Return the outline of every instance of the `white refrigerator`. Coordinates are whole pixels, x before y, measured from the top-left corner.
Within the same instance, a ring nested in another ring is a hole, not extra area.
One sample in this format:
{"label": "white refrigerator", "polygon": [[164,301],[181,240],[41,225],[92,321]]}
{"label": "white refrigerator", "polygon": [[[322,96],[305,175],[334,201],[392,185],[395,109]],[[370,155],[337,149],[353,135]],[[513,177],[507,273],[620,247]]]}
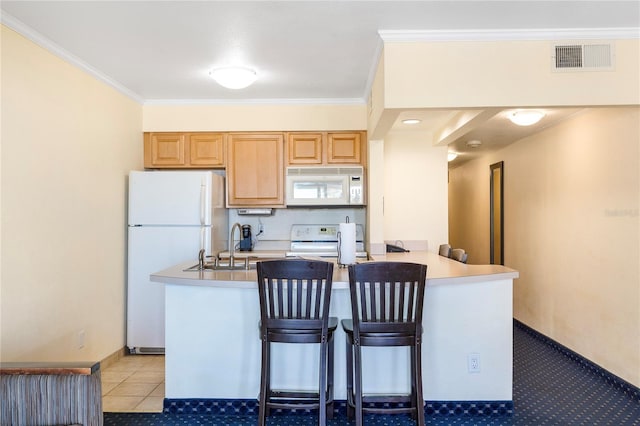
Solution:
{"label": "white refrigerator", "polygon": [[199,250],[203,248],[208,255],[227,248],[228,218],[224,194],[224,177],[209,171],[132,171],[129,175],[128,231],[127,325],[127,347],[131,353],[164,353],[165,306],[164,299],[165,290],[163,284],[150,281],[150,274],[190,259],[197,263]]}

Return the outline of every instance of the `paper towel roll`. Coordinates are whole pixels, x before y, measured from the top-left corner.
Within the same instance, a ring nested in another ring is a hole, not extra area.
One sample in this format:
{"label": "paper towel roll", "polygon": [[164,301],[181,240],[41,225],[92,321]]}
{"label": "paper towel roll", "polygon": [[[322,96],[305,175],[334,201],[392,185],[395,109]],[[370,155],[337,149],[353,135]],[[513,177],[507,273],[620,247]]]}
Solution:
{"label": "paper towel roll", "polygon": [[356,259],[356,228],[355,223],[339,223],[339,230],[340,235],[339,242],[339,257],[338,262],[343,265],[354,264]]}

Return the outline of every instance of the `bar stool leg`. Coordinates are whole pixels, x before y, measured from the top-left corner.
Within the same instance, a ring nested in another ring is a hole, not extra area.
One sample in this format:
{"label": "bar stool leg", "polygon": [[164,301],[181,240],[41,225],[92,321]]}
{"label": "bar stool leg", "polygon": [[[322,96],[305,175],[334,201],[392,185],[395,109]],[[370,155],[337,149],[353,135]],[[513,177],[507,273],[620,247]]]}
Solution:
{"label": "bar stool leg", "polygon": [[416,345],[412,347],[415,367],[415,372],[414,379],[416,392],[415,390],[417,409],[417,422],[418,426],[425,426],[424,403],[422,383],[421,348],[421,344],[419,340]]}
{"label": "bar stool leg", "polygon": [[330,402],[327,406],[327,419],[333,419],[334,415],[334,340],[332,335],[331,339],[328,344],[328,354],[327,383],[328,395],[327,397]]}
{"label": "bar stool leg", "polygon": [[270,344],[264,338],[262,341],[262,352],[261,375],[261,379],[259,397],[259,409],[258,422],[259,426],[265,426],[266,422],[268,393],[270,392],[269,379],[270,360],[269,349]]}
{"label": "bar stool leg", "polygon": [[347,394],[347,398],[346,411],[348,419],[353,419],[354,415],[354,409],[355,401],[353,385],[353,348],[351,339],[347,335],[346,354],[346,358]]}
{"label": "bar stool leg", "polygon": [[319,378],[319,426],[326,426],[326,419],[327,415],[326,411],[327,407],[326,406],[327,368],[327,354],[328,350],[326,340],[323,339],[323,341],[320,346],[321,353],[320,355]]}
{"label": "bar stool leg", "polygon": [[355,406],[356,426],[363,426],[363,404],[362,397],[363,399],[362,380],[362,355],[361,346],[358,344],[355,345],[355,394],[356,392],[355,401]]}
{"label": "bar stool leg", "polygon": [[267,349],[267,358],[266,363],[267,361],[266,385],[266,407],[265,412],[267,417],[271,415],[271,408],[270,404],[272,396],[271,380],[271,342],[268,342]]}
{"label": "bar stool leg", "polygon": [[411,417],[415,420],[417,420],[418,414],[417,408],[418,406],[416,375],[416,364],[415,347],[409,347],[410,355],[410,361],[411,393],[410,398],[411,408],[415,410],[415,411],[411,413]]}

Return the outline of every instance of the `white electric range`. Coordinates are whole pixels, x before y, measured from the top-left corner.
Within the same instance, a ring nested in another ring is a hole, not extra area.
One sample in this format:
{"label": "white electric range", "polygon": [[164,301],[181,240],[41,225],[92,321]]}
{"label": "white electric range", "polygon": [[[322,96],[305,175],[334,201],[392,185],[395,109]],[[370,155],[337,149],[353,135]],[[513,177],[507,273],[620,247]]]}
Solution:
{"label": "white electric range", "polygon": [[[295,224],[291,226],[290,243],[290,250],[286,254],[287,257],[301,256],[311,256],[333,258],[338,258],[338,238],[339,224]],[[364,226],[356,223],[356,258],[362,258],[366,259],[368,256],[364,246]]]}

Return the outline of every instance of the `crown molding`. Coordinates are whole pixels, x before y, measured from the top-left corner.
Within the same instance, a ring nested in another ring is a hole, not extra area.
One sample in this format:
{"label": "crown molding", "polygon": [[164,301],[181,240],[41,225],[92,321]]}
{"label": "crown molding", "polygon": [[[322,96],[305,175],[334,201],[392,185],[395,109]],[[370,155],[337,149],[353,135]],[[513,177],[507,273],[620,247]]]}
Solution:
{"label": "crown molding", "polygon": [[302,98],[298,99],[276,98],[270,99],[239,99],[235,100],[225,99],[150,99],[144,101],[144,105],[158,105],[163,106],[174,105],[346,105],[361,106],[366,105],[366,100],[362,98]]}
{"label": "crown molding", "polygon": [[0,16],[0,22],[51,53],[79,68],[133,100],[140,104],[144,103],[144,99],[121,84],[80,59],[46,37],[7,13],[2,12]]}
{"label": "crown molding", "polygon": [[557,40],[574,39],[578,40],[593,39],[640,39],[640,27],[629,27],[627,28],[579,28],[557,29],[520,29],[490,30],[426,30],[422,31],[406,30],[383,30],[377,31],[384,42],[467,41],[518,41]]}
{"label": "crown molding", "polygon": [[363,94],[363,99],[368,103],[376,73],[379,63],[382,57],[383,49],[383,43],[382,39],[378,39],[374,55],[371,66],[368,73],[367,80],[365,86],[365,91]]}

